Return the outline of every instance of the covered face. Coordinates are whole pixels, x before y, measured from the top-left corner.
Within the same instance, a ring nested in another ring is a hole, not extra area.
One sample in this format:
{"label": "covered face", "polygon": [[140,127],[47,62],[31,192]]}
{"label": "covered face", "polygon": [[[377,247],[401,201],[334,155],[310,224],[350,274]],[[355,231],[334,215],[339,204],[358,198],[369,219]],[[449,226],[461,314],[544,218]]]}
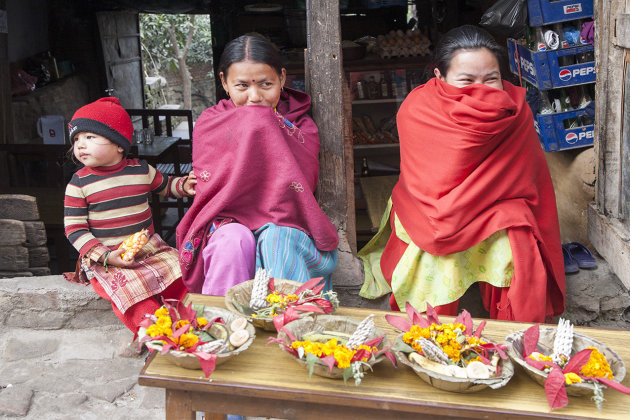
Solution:
{"label": "covered face", "polygon": [[225,75],[222,71],[219,75],[221,79],[223,87],[231,99],[235,106],[258,105],[268,106],[274,108],[278,103],[282,89],[286,78],[286,71],[282,68],[282,73],[278,74],[276,70],[267,64],[249,61],[233,62],[227,70]]}
{"label": "covered face", "polygon": [[469,50],[461,49],[456,51],[452,58],[446,75],[442,75],[438,69],[434,69],[434,73],[440,80],[457,87],[464,87],[475,83],[483,84],[503,91],[503,87],[499,64],[498,60],[492,52],[486,48],[479,49]]}

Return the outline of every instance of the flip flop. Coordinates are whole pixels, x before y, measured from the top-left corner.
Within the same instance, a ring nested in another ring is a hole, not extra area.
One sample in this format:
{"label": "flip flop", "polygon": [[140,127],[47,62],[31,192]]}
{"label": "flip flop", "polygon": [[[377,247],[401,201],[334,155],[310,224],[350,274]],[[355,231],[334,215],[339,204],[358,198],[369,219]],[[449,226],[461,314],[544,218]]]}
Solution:
{"label": "flip flop", "polygon": [[565,245],[567,249],[576,263],[580,269],[592,269],[597,268],[597,264],[595,259],[593,255],[589,249],[584,245],[578,242],[572,242]]}
{"label": "flip flop", "polygon": [[562,248],[564,260],[564,266],[565,274],[573,274],[579,272],[579,268],[577,263],[573,257],[572,257],[571,253],[566,245],[562,245]]}

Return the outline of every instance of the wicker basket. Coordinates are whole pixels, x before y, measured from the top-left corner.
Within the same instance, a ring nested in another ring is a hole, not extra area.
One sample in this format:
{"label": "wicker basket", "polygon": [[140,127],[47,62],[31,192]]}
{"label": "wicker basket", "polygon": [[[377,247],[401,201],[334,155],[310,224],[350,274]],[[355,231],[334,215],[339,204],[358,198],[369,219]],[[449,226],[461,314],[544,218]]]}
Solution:
{"label": "wicker basket", "polygon": [[[618,382],[622,382],[625,376],[626,371],[624,363],[620,357],[610,348],[594,339],[574,331],[572,351],[574,354],[588,347],[593,347],[598,349],[605,357],[609,363],[614,376],[614,381]],[[548,374],[526,363],[523,357],[523,337],[525,330],[521,330],[513,333],[507,336],[506,341],[508,348],[507,352],[511,359],[522,367],[528,375],[543,387]],[[551,354],[553,350],[553,345],[557,328],[540,328],[537,350],[544,354]],[[576,383],[566,386],[567,395],[580,396],[593,395],[595,386],[591,383],[583,382],[581,383]],[[598,383],[598,387],[606,387],[603,385]]]}
{"label": "wicker basket", "polygon": [[[333,331],[346,334],[352,334],[356,329],[360,322],[354,319],[348,317],[331,315],[313,315],[297,320],[293,321],[285,325],[282,331],[279,332],[278,337],[289,343],[292,341],[284,331],[284,329],[288,330],[297,340],[302,340],[303,335],[310,332],[323,331]],[[323,363],[315,363],[313,369],[313,373],[319,376],[336,379],[343,378],[344,369],[334,366],[331,372],[329,367]],[[373,333],[368,340],[381,336],[385,336],[378,346],[379,351],[391,344],[382,330],[375,328]],[[287,351],[281,343],[280,347],[295,360],[302,365],[308,370],[309,367],[306,361],[298,358]],[[362,365],[360,369],[364,372],[370,369],[371,366],[383,360],[384,356],[382,355],[368,363],[370,367]]]}
{"label": "wicker basket", "polygon": [[[201,366],[198,357],[190,353],[172,350],[162,356],[167,360],[177,366],[188,369],[197,369],[201,370]],[[215,362],[215,366],[219,366],[247,349],[253,342],[255,338],[255,329],[252,325],[248,323],[245,328],[249,334],[249,338],[244,344],[232,351],[218,354]],[[231,322],[241,316],[221,308],[211,307],[205,307],[202,314],[197,315],[210,319],[220,317],[225,321],[226,325],[230,325]],[[161,352],[161,345],[148,342],[146,344],[148,348]]]}
{"label": "wicker basket", "polygon": [[[272,318],[253,318],[252,315],[254,312],[249,306],[254,280],[248,280],[232,287],[227,292],[225,298],[225,305],[228,310],[234,313],[247,318],[255,327],[260,328],[266,331],[276,331]],[[281,279],[274,279],[274,287],[276,291],[284,294],[288,294],[292,293],[304,284],[296,281]],[[309,315],[309,313],[301,313],[299,317],[304,317]]]}
{"label": "wicker basket", "polygon": [[[461,378],[445,375],[422,367],[410,361],[406,353],[399,351],[393,351],[399,362],[412,368],[417,375],[423,380],[434,387],[443,390],[452,392],[465,393],[477,392],[486,388],[496,389],[505,386],[514,374],[514,367],[512,363],[509,359],[500,359],[499,363],[501,375],[485,379],[465,378]],[[402,341],[403,334],[402,333],[396,337],[396,341]]]}

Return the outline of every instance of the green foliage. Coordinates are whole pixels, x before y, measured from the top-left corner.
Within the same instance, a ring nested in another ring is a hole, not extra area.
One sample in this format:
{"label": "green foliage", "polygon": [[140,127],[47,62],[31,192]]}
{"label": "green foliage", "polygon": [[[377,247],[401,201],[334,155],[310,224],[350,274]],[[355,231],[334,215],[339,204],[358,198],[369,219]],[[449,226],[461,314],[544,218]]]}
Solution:
{"label": "green foliage", "polygon": [[[168,33],[168,28],[174,23],[176,37],[180,50],[184,49],[190,26],[193,25],[193,15],[140,14],[140,23],[142,48],[145,74],[157,76],[166,71],[177,71],[178,63],[172,43]],[[191,47],[186,58],[186,63],[200,63],[212,61],[212,39],[210,25],[210,17],[206,15],[194,15],[194,22],[195,30]]]}

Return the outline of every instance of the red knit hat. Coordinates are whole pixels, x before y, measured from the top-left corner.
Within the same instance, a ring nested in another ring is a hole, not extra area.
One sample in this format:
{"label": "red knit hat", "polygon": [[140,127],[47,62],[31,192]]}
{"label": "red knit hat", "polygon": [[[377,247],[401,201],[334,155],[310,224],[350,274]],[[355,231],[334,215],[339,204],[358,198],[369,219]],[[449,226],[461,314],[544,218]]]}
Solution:
{"label": "red knit hat", "polygon": [[124,153],[127,154],[131,146],[134,128],[130,117],[121,105],[118,99],[114,97],[105,97],[80,108],[76,111],[68,125],[70,140],[72,141],[75,135],[81,132],[89,132],[100,135],[106,138],[124,149]]}

